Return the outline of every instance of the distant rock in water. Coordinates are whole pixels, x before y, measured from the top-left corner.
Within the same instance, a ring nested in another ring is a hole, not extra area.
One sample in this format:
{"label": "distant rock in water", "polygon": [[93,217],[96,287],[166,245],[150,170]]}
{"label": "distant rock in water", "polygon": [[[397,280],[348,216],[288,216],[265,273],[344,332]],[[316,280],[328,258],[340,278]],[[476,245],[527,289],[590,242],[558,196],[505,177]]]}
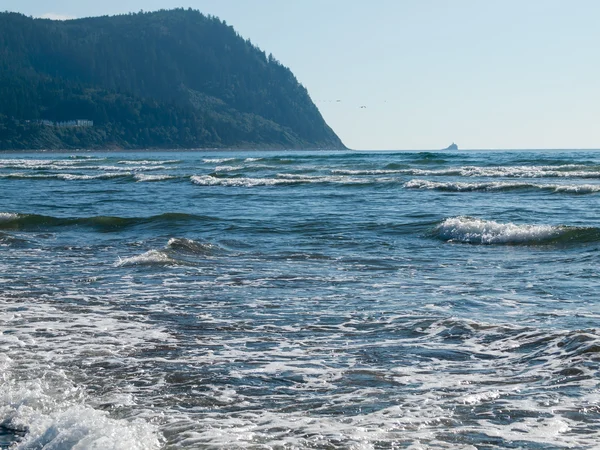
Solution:
{"label": "distant rock in water", "polygon": [[442,150],[458,150],[458,145],[453,142],[451,145],[444,149]]}
{"label": "distant rock in water", "polygon": [[[32,18],[16,13],[0,13],[0,37],[2,57],[0,63],[0,149],[161,148],[279,148],[344,149],[344,145],[327,124],[303,87],[288,68],[240,36],[226,22],[190,9],[175,10],[59,21]],[[56,126],[60,123],[86,123],[90,126]]]}

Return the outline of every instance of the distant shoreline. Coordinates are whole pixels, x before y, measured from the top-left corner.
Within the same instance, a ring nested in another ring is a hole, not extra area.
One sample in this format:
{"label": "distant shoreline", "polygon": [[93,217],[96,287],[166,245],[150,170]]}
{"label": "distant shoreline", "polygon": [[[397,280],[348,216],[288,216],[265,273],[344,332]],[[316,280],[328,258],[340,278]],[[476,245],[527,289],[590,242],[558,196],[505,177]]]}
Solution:
{"label": "distant shoreline", "polygon": [[16,153],[91,153],[95,152],[112,153],[154,153],[199,152],[272,152],[276,151],[287,152],[331,152],[358,151],[350,149],[325,149],[307,148],[303,149],[285,148],[198,148],[166,149],[155,148],[147,149],[125,149],[107,148],[105,149],[34,149],[0,150],[0,154],[7,153],[15,154]]}

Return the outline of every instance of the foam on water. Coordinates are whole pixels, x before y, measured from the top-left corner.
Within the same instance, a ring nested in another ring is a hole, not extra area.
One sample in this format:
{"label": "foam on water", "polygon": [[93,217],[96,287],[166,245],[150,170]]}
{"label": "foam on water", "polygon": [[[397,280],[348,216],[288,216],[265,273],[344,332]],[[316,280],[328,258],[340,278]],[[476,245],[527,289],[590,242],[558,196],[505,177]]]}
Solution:
{"label": "foam on water", "polygon": [[590,194],[600,192],[600,185],[594,184],[573,184],[569,185],[561,184],[542,184],[522,182],[510,182],[506,181],[490,182],[437,182],[428,180],[414,179],[405,183],[405,188],[410,189],[417,189],[436,190],[454,192],[489,191],[504,191],[524,189],[528,189],[545,190],[553,192],[557,192],[581,194]]}
{"label": "foam on water", "polygon": [[[465,448],[449,435],[461,436],[473,433],[496,438],[521,441],[524,445],[558,443],[569,446],[591,445],[598,433],[566,434],[573,429],[590,432],[593,422],[579,423],[575,411],[594,404],[598,397],[587,395],[585,399],[567,395],[556,395],[557,382],[568,383],[573,390],[581,386],[593,387],[593,370],[580,376],[561,378],[564,368],[585,366],[595,359],[590,349],[600,341],[597,333],[551,333],[509,325],[501,326],[479,322],[448,319],[433,320],[396,316],[377,322],[378,326],[362,333],[385,334],[386,330],[414,330],[414,338],[377,340],[377,345],[359,340],[361,321],[351,320],[334,327],[324,337],[314,333],[299,341],[292,339],[290,334],[301,332],[302,326],[276,333],[279,345],[251,350],[260,339],[230,339],[219,349],[202,361],[216,367],[228,365],[228,361],[247,362],[247,368],[230,374],[238,379],[238,388],[221,401],[224,411],[215,410],[165,427],[166,434],[178,433],[177,442],[183,446],[211,445],[220,448],[250,448],[261,443],[276,446],[298,448],[371,448],[377,444],[406,446],[420,442],[428,448]],[[243,394],[246,385],[275,381],[276,387],[260,399]],[[383,369],[375,355],[394,360],[392,368]],[[234,414],[228,413],[225,405],[233,401],[243,409]],[[347,355],[374,355],[371,363]],[[209,340],[199,340],[199,346],[208,345]],[[526,350],[532,347],[536,350],[533,356]],[[259,406],[272,402],[273,406],[267,408]],[[205,426],[199,428],[195,424],[196,419]]]}
{"label": "foam on water", "polygon": [[436,232],[441,239],[453,242],[459,242],[477,244],[527,244],[542,243],[557,238],[566,231],[565,227],[546,225],[519,225],[512,223],[502,223],[470,217],[455,217],[447,219],[437,227]]}
{"label": "foam on water", "polygon": [[[191,179],[194,184],[205,186],[249,187],[286,185],[309,184],[370,184],[374,181],[367,179],[351,178],[340,176],[317,176],[293,174],[277,174],[275,178],[251,178],[245,177],[225,178],[221,178],[208,175],[204,176],[192,176]],[[383,180],[375,180],[375,182],[380,182]]]}
{"label": "foam on water", "polygon": [[82,403],[80,399],[77,403],[70,399],[65,400],[63,396],[70,397],[69,393],[49,392],[47,384],[43,381],[19,382],[8,382],[3,382],[3,391],[0,395],[0,420],[5,428],[17,430],[24,432],[24,437],[18,439],[13,448],[17,450],[24,449],[52,449],[59,450],[82,449],[145,450],[158,449],[162,447],[161,439],[155,426],[141,420],[129,421],[110,418],[108,412],[97,410]]}
{"label": "foam on water", "polygon": [[175,176],[163,174],[147,174],[139,173],[134,175],[134,178],[139,182],[152,182],[169,180],[177,178]]}
{"label": "foam on water", "polygon": [[208,257],[223,251],[223,249],[213,243],[195,241],[187,238],[171,238],[163,249],[158,250],[154,249],[148,251],[142,254],[124,258],[119,257],[115,267],[140,266],[190,265],[194,265],[197,261],[196,258]]}
{"label": "foam on water", "polygon": [[229,172],[238,171],[244,169],[244,166],[218,166],[215,168],[215,172]]}
{"label": "foam on water", "polygon": [[7,222],[15,220],[19,218],[20,217],[18,214],[6,212],[0,212],[0,222]]}
{"label": "foam on water", "polygon": [[172,165],[173,161],[160,162],[152,161],[120,161],[115,165],[104,159],[90,159],[76,160],[70,159],[66,160],[54,159],[43,160],[39,159],[34,160],[22,159],[5,159],[0,161],[0,169],[9,169],[24,170],[29,172],[38,171],[55,171],[80,170],[122,172],[133,172],[163,170],[173,170]]}
{"label": "foam on water", "polygon": [[341,175],[377,175],[396,174],[400,174],[405,171],[396,169],[397,170],[389,169],[370,169],[360,170],[352,169],[354,170],[348,169],[336,169],[331,171],[332,174]]}
{"label": "foam on water", "polygon": [[591,168],[587,166],[573,165],[565,165],[561,166],[499,166],[495,167],[475,166],[470,166],[456,167],[441,169],[404,169],[399,171],[402,173],[419,176],[450,176],[473,177],[495,177],[518,178],[543,178],[547,177],[552,178],[562,177],[573,178],[600,178],[600,173],[597,166]]}
{"label": "foam on water", "polygon": [[229,162],[236,161],[236,158],[207,158],[203,159],[203,162],[209,164],[220,164]]}
{"label": "foam on water", "polygon": [[118,164],[129,165],[136,165],[163,166],[167,164],[176,164],[181,163],[181,160],[160,160],[156,161],[150,160],[122,160],[117,162]]}
{"label": "foam on water", "polygon": [[[139,406],[131,399],[119,405],[119,394],[114,400],[93,397],[93,387],[84,382],[97,377],[96,387],[106,372],[101,368],[119,361],[118,367],[126,362],[132,348],[142,348],[149,344],[148,338],[168,342],[170,338],[168,334],[136,322],[113,317],[110,308],[96,307],[92,314],[80,305],[77,310],[57,309],[40,300],[25,301],[13,298],[6,292],[0,294],[0,377],[2,388],[0,392],[0,423],[6,430],[15,430],[15,449],[138,449],[157,449],[162,447],[163,439],[156,425],[136,414],[127,418],[114,416],[109,410],[135,409]],[[106,410],[99,409],[100,405],[106,405],[108,401],[112,406]]]}
{"label": "foam on water", "polygon": [[115,265],[118,267],[136,266],[149,265],[165,265],[176,264],[177,262],[164,252],[159,250],[150,250],[142,254],[125,258],[119,258]]}
{"label": "foam on water", "polygon": [[269,178],[247,178],[243,177],[237,178],[219,178],[208,175],[202,176],[192,176],[191,181],[195,184],[203,186],[216,186],[239,187],[246,187],[269,186],[281,184],[292,184],[294,183],[287,180],[280,180]]}
{"label": "foam on water", "polygon": [[122,178],[126,177],[131,176],[131,172],[121,172],[119,173],[109,173],[94,175],[70,174],[64,174],[64,173],[53,175],[48,175],[48,177],[55,177],[67,181],[91,180],[106,179]]}

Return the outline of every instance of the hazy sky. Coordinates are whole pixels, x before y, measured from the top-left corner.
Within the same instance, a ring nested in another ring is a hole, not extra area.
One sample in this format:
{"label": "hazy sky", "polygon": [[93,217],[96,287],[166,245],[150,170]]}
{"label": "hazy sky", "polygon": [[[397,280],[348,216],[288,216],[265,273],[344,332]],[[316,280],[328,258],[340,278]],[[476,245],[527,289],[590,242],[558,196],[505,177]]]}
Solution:
{"label": "hazy sky", "polygon": [[172,0],[104,0],[96,2],[77,0],[0,0],[0,10],[16,11],[35,16],[46,15],[80,17],[179,7],[191,7],[225,20],[241,34],[288,66],[306,87],[327,121],[349,147],[357,149],[440,149],[454,141],[462,148],[600,148],[600,25],[600,0],[230,0],[189,0],[185,3],[176,3]]}

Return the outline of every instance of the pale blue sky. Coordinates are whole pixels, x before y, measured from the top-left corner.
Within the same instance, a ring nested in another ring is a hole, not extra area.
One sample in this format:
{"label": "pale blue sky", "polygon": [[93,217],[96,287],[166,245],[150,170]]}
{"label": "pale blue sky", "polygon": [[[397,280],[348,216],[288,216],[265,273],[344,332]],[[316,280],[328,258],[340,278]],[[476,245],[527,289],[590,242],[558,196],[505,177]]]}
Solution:
{"label": "pale blue sky", "polygon": [[0,0],[0,10],[16,11],[35,16],[49,14],[79,17],[178,7],[191,7],[224,19],[241,34],[288,66],[306,87],[327,121],[349,147],[357,149],[439,149],[455,141],[462,148],[600,148],[600,26],[600,0],[195,0],[179,3],[169,0],[106,0],[95,2],[79,0]]}

